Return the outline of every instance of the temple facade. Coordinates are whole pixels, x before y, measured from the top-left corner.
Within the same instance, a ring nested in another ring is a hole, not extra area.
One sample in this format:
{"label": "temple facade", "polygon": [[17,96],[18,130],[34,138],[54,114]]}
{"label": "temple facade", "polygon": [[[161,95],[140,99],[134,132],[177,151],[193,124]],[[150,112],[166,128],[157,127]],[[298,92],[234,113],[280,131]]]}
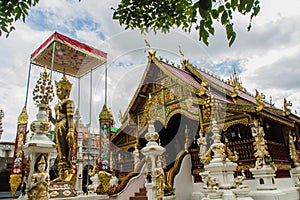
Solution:
{"label": "temple facade", "polygon": [[[149,120],[154,121],[155,129],[159,135],[159,144],[167,149],[163,155],[167,185],[174,187],[174,179],[177,174],[186,155],[191,155],[191,173],[194,183],[202,182],[199,173],[204,172],[204,163],[212,157],[206,153],[213,141],[212,136],[212,121],[215,120],[221,131],[221,140],[232,153],[237,156],[237,167],[234,173],[235,177],[244,173],[248,181],[254,179],[249,169],[258,168],[266,163],[276,168],[276,178],[289,178],[291,169],[297,165],[298,161],[299,132],[300,118],[292,113],[290,109],[291,103],[284,99],[283,109],[276,108],[272,102],[265,101],[265,95],[257,90],[255,95],[251,95],[243,86],[235,71],[228,80],[222,80],[208,72],[192,65],[183,57],[181,66],[175,66],[169,62],[157,57],[153,51],[149,50],[148,62],[140,83],[125,113],[119,117],[123,124],[118,131],[111,136],[111,142],[116,146],[112,150],[114,168],[119,176],[120,180],[125,179],[127,174],[134,171],[136,167],[136,157],[134,152],[143,148],[147,142],[145,138]],[[142,156],[138,155],[141,164],[143,161]]]}

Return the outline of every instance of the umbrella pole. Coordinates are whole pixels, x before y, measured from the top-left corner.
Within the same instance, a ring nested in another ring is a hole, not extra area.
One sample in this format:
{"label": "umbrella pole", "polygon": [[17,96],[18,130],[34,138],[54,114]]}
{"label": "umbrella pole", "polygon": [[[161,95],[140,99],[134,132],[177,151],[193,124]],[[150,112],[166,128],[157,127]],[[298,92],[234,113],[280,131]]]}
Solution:
{"label": "umbrella pole", "polygon": [[30,60],[28,71],[27,83],[26,90],[25,104],[24,107],[27,107],[28,98],[29,90],[30,74],[31,74],[31,64],[32,64]]}
{"label": "umbrella pole", "polygon": [[52,80],[52,75],[54,66],[54,62],[55,52],[56,44],[54,40],[54,42],[52,52],[51,68],[50,76],[50,80]]}

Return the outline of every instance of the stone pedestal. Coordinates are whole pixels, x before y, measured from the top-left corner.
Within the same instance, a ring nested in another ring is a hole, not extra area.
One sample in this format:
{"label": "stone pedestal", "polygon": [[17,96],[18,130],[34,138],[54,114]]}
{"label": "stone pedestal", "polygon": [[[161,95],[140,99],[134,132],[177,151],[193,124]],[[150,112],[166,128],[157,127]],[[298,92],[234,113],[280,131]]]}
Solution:
{"label": "stone pedestal", "polygon": [[73,186],[68,182],[55,182],[50,185],[49,192],[51,198],[68,198],[77,196],[77,195],[76,191],[75,191]]}
{"label": "stone pedestal", "polygon": [[146,182],[145,187],[147,191],[147,198],[152,200],[157,199],[156,196],[156,192],[155,185],[152,181],[152,183],[147,183]]}
{"label": "stone pedestal", "polygon": [[205,196],[203,199],[207,198],[208,199],[223,200],[222,195],[223,195],[223,191],[219,190],[207,190],[203,191],[203,192]]}
{"label": "stone pedestal", "polygon": [[238,189],[233,189],[232,191],[235,195],[236,196],[236,200],[252,200],[254,199],[249,196],[250,190],[249,188],[240,188]]}
{"label": "stone pedestal", "polygon": [[222,199],[225,200],[236,200],[236,197],[232,190],[228,189],[222,190],[223,192]]}
{"label": "stone pedestal", "polygon": [[164,195],[163,200],[175,200],[176,199],[175,195],[170,195],[172,196],[165,196]]}
{"label": "stone pedestal", "polygon": [[276,190],[277,188],[275,184],[275,171],[272,167],[268,165],[264,165],[263,167],[258,169],[256,168],[251,168],[250,171],[251,171],[256,182],[256,189],[259,190]]}
{"label": "stone pedestal", "polygon": [[209,164],[204,167],[206,171],[209,171],[212,177],[216,177],[219,181],[219,188],[222,189],[228,189],[232,188],[232,181],[234,178],[234,170],[236,169],[237,165],[237,164],[232,162],[228,159],[227,159],[224,161],[223,161],[219,158],[214,158]]}
{"label": "stone pedestal", "polygon": [[300,188],[300,168],[299,166],[295,168],[293,168],[290,170],[290,174],[296,187]]}
{"label": "stone pedestal", "polygon": [[[29,169],[28,173],[27,182],[26,193],[29,198],[37,198],[44,199],[49,197],[47,181],[49,183],[49,179],[43,177],[49,176],[49,154],[55,150],[55,143],[50,140],[46,135],[48,133],[50,126],[48,121],[46,109],[47,105],[42,104],[38,106],[39,108],[37,115],[37,119],[31,125],[31,130],[34,134],[32,138],[29,142],[25,144],[23,149],[25,156],[30,160],[26,161],[29,162]],[[39,190],[39,191],[43,190],[47,193],[47,197],[43,194],[36,194],[35,190]],[[43,163],[45,168],[43,169],[39,169],[39,163]],[[43,182],[43,185],[36,185],[41,183],[39,182]],[[39,187],[43,189],[34,189]],[[37,181],[32,181],[37,178]]]}
{"label": "stone pedestal", "polygon": [[[202,191],[208,199],[236,200],[238,198],[242,199],[244,198],[248,199],[252,199],[249,195],[249,191],[244,193],[233,188],[237,188],[241,185],[234,184],[234,171],[236,170],[237,164],[233,162],[238,159],[237,155],[234,155],[226,145],[221,142],[220,130],[215,119],[212,122],[212,130],[213,134],[212,138],[214,142],[206,153],[202,160],[207,161],[211,161],[207,165],[205,161],[205,165],[204,168],[206,173],[200,173],[201,176],[204,183],[204,190]],[[243,179],[239,179],[238,183],[241,184]],[[213,152],[213,158],[211,159],[211,152]]]}

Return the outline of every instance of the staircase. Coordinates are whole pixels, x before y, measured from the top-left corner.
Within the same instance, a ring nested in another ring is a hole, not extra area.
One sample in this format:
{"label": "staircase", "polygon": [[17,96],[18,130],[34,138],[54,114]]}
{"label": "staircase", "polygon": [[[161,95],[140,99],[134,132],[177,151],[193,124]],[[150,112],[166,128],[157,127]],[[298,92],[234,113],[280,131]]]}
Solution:
{"label": "staircase", "polygon": [[134,197],[130,197],[129,200],[148,200],[146,193],[147,193],[146,189],[144,188],[140,188],[139,192],[135,192],[135,193]]}

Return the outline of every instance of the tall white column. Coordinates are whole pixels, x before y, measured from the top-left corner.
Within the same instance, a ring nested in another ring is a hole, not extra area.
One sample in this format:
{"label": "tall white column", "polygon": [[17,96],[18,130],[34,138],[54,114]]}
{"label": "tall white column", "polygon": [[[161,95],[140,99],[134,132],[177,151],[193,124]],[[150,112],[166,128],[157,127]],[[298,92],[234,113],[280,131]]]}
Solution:
{"label": "tall white column", "polygon": [[149,121],[148,126],[148,131],[145,136],[145,137],[148,142],[145,147],[140,152],[146,156],[146,166],[147,164],[146,172],[145,176],[146,180],[145,186],[147,190],[147,195],[148,199],[155,200],[157,200],[157,194],[156,196],[157,191],[156,186],[156,177],[155,173],[156,165],[156,158],[158,155],[162,155],[164,153],[165,149],[164,147],[158,145],[157,141],[159,137],[158,133],[154,131],[156,130],[155,129],[153,121]]}

